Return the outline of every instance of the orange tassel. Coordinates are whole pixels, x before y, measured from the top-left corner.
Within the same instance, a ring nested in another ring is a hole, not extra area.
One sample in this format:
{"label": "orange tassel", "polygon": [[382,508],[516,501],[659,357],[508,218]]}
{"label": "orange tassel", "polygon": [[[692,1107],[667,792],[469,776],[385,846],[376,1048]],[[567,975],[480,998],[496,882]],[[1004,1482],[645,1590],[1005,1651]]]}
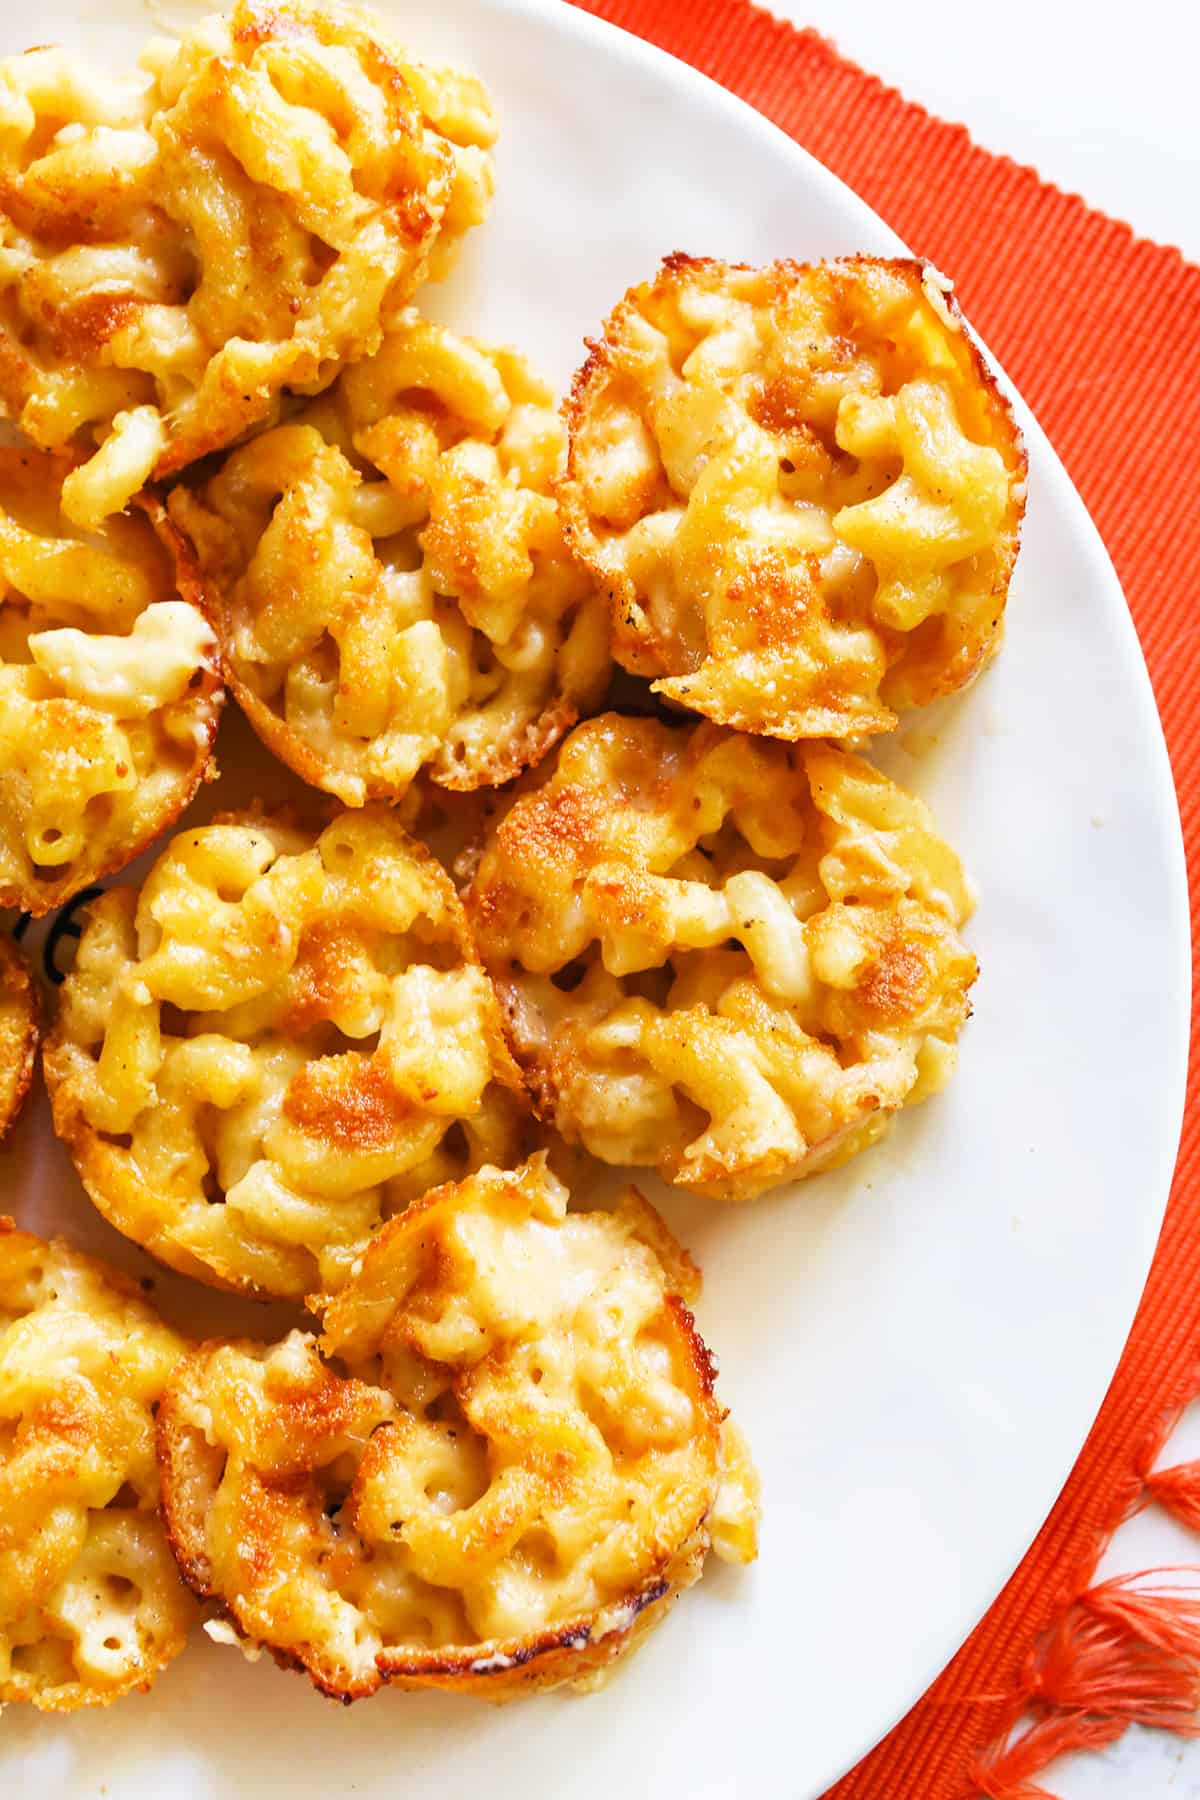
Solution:
{"label": "orange tassel", "polygon": [[1062,1709],[1100,1715],[1192,1735],[1197,1731],[1192,1721],[1200,1695],[1200,1596],[1183,1589],[1131,1589],[1129,1583],[1146,1578],[1144,1573],[1104,1583],[1082,1596],[1029,1656],[1021,1679],[1024,1692],[1033,1700]]}
{"label": "orange tassel", "polygon": [[1188,1528],[1200,1532],[1200,1460],[1146,1473],[1144,1477],[1148,1498],[1156,1502]]}
{"label": "orange tassel", "polygon": [[975,1793],[992,1800],[1054,1800],[1033,1778],[1057,1757],[1070,1751],[1100,1748],[1114,1741],[1132,1724],[1168,1729],[1187,1737],[1200,1735],[1195,1715],[1200,1704],[1200,1591],[1155,1581],[1178,1570],[1144,1571],[1098,1584],[1070,1606],[1027,1657],[1019,1684],[1031,1707],[1034,1721],[971,1770]]}
{"label": "orange tassel", "polygon": [[982,1795],[988,1800],[1056,1800],[1050,1791],[1036,1784],[1032,1778],[1060,1756],[1076,1751],[1102,1749],[1122,1735],[1127,1721],[1074,1712],[1053,1711],[1032,1724],[998,1752],[974,1763],[970,1772],[972,1797]]}
{"label": "orange tassel", "polygon": [[1112,1579],[1096,1586],[1082,1596],[1079,1604],[1100,1620],[1127,1631],[1130,1637],[1171,1657],[1191,1660],[1193,1680],[1200,1681],[1200,1587],[1169,1584],[1136,1586],[1163,1575],[1188,1574],[1200,1576],[1200,1570],[1194,1565],[1180,1565],[1169,1568],[1143,1571]]}

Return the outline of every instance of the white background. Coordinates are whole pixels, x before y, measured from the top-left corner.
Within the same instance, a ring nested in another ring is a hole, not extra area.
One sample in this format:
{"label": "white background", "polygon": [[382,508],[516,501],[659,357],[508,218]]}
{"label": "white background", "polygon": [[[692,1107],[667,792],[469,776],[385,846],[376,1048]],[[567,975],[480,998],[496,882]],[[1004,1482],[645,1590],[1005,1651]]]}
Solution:
{"label": "white background", "polygon": [[[775,13],[817,28],[850,57],[944,118],[964,122],[981,145],[1035,167],[1044,178],[1131,224],[1137,233],[1178,247],[1200,261],[1200,0],[1144,0],[1120,9],[1102,0],[1009,0],[1000,12],[938,0],[854,0],[771,0]],[[1173,1736],[1134,1730],[1105,1755],[1066,1759],[1041,1778],[1064,1800],[1196,1800],[1200,1795],[1200,1742],[1183,1744]],[[1100,1570],[1103,1575],[1200,1558],[1200,1542],[1152,1510],[1119,1532]],[[1200,1420],[1189,1418],[1170,1446],[1165,1462],[1200,1455]]]}
{"label": "white background", "polygon": [[944,118],[965,123],[982,146],[1036,167],[1044,178],[1130,223],[1140,234],[1178,246],[1193,260],[1200,260],[1200,92],[1200,4],[1195,0],[1133,0],[1121,6],[1100,0],[1007,0],[1003,7],[985,7],[976,0],[828,0],[769,0],[775,14],[818,29],[851,58]]}

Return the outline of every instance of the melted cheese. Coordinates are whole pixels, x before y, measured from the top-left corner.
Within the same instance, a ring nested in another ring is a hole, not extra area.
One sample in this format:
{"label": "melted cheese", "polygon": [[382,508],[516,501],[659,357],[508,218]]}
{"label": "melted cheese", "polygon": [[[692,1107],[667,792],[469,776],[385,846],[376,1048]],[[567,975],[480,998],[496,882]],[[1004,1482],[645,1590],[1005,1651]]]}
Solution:
{"label": "melted cheese", "polygon": [[31,634],[27,644],[35,663],[63,694],[121,718],[142,718],[182,697],[200,669],[211,666],[217,640],[198,608],[181,600],[154,603],[139,615],[127,637],[88,634],[76,628],[59,628]]}

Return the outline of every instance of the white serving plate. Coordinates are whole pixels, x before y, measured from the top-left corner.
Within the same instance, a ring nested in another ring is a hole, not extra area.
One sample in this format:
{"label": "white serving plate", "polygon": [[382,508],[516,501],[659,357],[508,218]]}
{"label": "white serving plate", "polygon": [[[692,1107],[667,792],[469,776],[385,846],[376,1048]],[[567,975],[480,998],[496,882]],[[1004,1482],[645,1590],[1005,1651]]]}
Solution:
{"label": "white serving plate", "polygon": [[[765,1511],[760,1564],[747,1573],[716,1566],[605,1690],[585,1698],[559,1693],[496,1710],[466,1699],[389,1693],[344,1713],[265,1659],[253,1667],[200,1635],[147,1698],[61,1721],[8,1708],[0,1730],[0,1792],[122,1800],[322,1800],[333,1794],[596,1800],[680,1792],[696,1799],[810,1800],[872,1746],[934,1677],[1001,1587],[1050,1507],[1100,1403],[1134,1313],[1161,1221],[1180,1127],[1187,1044],[1189,963],[1185,875],[1174,791],[1145,668],[1117,581],[1085,510],[1035,422],[1019,407],[1030,453],[1030,507],[1003,656],[972,693],[904,726],[883,760],[931,801],[978,883],[982,904],[968,934],[983,967],[957,1079],[946,1094],[900,1121],[887,1143],[843,1170],[740,1210],[669,1196],[664,1207],[707,1271],[700,1325],[720,1354],[723,1393],[749,1432],[762,1473]],[[526,347],[564,384],[609,305],[672,248],[752,260],[898,250],[896,237],[841,183],[748,108],[663,54],[550,0],[394,0],[387,6],[418,51],[456,57],[486,79],[502,120],[497,205],[434,305],[452,324]],[[41,1097],[0,1166],[0,1201],[33,1228],[54,1228],[154,1279],[168,1311],[204,1328],[270,1329],[272,1313],[233,1305],[155,1269],[98,1220],[52,1136]],[[45,0],[2,10],[0,49],[56,40],[124,60],[148,30],[199,16],[189,0],[147,11],[135,0]],[[207,806],[288,778],[250,756],[232,716],[221,730],[227,776]]]}

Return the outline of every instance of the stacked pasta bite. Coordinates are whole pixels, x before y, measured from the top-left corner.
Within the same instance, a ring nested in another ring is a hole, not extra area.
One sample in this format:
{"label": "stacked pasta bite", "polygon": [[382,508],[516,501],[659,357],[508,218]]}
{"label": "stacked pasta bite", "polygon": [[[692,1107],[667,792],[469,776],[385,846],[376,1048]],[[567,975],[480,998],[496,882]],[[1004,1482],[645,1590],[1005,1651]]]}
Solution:
{"label": "stacked pasta bite", "polygon": [[179,1370],[160,1419],[166,1521],[186,1577],[199,1594],[219,1598],[239,1632],[306,1670],[321,1690],[351,1700],[382,1685],[467,1687],[492,1698],[585,1675],[620,1656],[699,1574],[709,1547],[740,1562],[755,1554],[755,1485],[739,1441],[713,1397],[713,1369],[685,1304],[696,1274],[657,1216],[633,1193],[612,1213],[566,1213],[567,1194],[538,1160],[511,1174],[487,1168],[457,1187],[439,1188],[387,1225],[325,1315],[320,1339],[296,1334],[274,1347],[231,1342],[203,1347]]}
{"label": "stacked pasta bite", "polygon": [[209,768],[222,698],[215,636],[202,611],[188,559],[180,557],[177,569],[160,539],[162,506],[153,496],[86,533],[62,514],[62,488],[70,458],[0,448],[0,872],[0,903],[41,915],[99,877],[123,866],[182,812]]}
{"label": "stacked pasta bite", "polygon": [[339,1287],[382,1219],[447,1175],[520,1155],[519,1080],[503,1038],[496,998],[475,954],[453,886],[434,860],[386,811],[344,813],[318,832],[284,819],[232,816],[174,838],[140,891],[113,889],[92,906],[44,1060],[56,1123],[98,1208],[121,1230],[182,1273],[259,1296],[302,1298]]}
{"label": "stacked pasta bite", "polygon": [[182,1650],[193,1609],[175,1570],[157,1508],[159,1490],[154,1414],[184,1343],[157,1319],[125,1278],[65,1246],[19,1232],[0,1219],[0,1703],[20,1699],[52,1712],[108,1702],[125,1693],[148,1688],[161,1669]]}
{"label": "stacked pasta bite", "polygon": [[[55,934],[76,941],[42,1050],[54,1126],[98,1212],[136,1247],[202,1287],[308,1309],[279,1337],[179,1338],[116,1271],[0,1222],[0,1697],[62,1710],[146,1687],[179,1650],[200,1601],[212,1636],[299,1669],[338,1700],[431,1685],[496,1697],[595,1678],[659,1621],[715,1554],[744,1564],[757,1554],[758,1480],[694,1318],[701,1272],[636,1188],[607,1203],[588,1163],[641,1167],[703,1203],[747,1200],[848,1160],[951,1077],[977,967],[961,934],[974,904],[966,873],[925,806],[860,753],[911,709],[967,686],[997,650],[1024,505],[1025,456],[1008,408],[941,280],[917,262],[865,258],[755,269],[675,255],[614,308],[562,405],[522,352],[457,333],[425,316],[425,292],[489,209],[495,119],[475,77],[415,58],[368,12],[243,0],[121,72],[100,72],[55,47],[0,62],[0,401],[19,441],[0,450],[0,903],[34,915],[71,903]],[[40,1030],[35,981],[20,948],[0,937],[0,1139],[29,1089]],[[225,684],[269,756],[259,801],[180,819],[214,762]],[[282,804],[279,763],[311,791]],[[140,872],[95,890],[154,844]]]}
{"label": "stacked pasta bite", "polygon": [[721,1198],[744,1200],[786,1179],[830,1167],[876,1139],[894,1109],[943,1087],[951,1072],[976,962],[957,934],[971,908],[961,865],[935,831],[928,810],[860,759],[824,743],[792,749],[704,725],[687,729],[609,715],[575,730],[548,782],[513,806],[483,857],[468,898],[480,945],[506,1007],[514,1048],[529,1073],[540,1111],[565,1135],[608,1163],[652,1163],[665,1178]]}
{"label": "stacked pasta bite", "polygon": [[1009,411],[939,277],[916,263],[862,257],[812,266],[778,263],[759,270],[676,255],[616,308],[575,380],[571,401],[571,456],[565,503],[571,541],[612,593],[615,655],[666,697],[719,722],[791,740],[885,731],[897,723],[895,709],[923,705],[970,683],[997,648],[1024,505],[1025,456]]}
{"label": "stacked pasta bite", "polygon": [[402,798],[420,768],[447,789],[497,786],[538,760],[604,692],[609,672],[607,608],[599,591],[566,550],[554,493],[566,446],[549,387],[516,352],[479,345],[410,314],[387,333],[377,353],[347,370],[331,392],[231,455],[198,493],[176,488],[170,512],[195,546],[208,578],[233,690],[262,740],[302,777],[353,805]]}
{"label": "stacked pasta bite", "polygon": [[455,71],[419,65],[389,43],[378,22],[316,7],[240,0],[228,18],[209,18],[179,44],[151,43],[136,74],[103,76],[55,48],[6,61],[4,261],[0,277],[0,393],[28,436],[47,450],[93,439],[98,446],[68,479],[64,508],[74,523],[89,527],[126,504],[150,475],[164,476],[227,444],[271,413],[285,391],[316,391],[379,344],[386,319],[486,210],[491,188],[492,115],[480,85]]}

